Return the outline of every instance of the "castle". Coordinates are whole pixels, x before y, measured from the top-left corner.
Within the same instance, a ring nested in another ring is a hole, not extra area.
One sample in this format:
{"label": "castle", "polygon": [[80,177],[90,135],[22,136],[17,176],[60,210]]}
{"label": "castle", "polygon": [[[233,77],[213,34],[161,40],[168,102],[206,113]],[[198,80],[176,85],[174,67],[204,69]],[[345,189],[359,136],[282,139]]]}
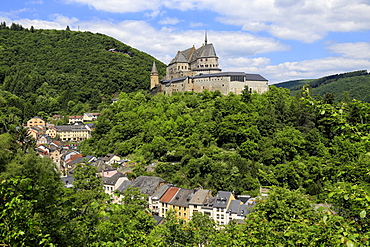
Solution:
{"label": "castle", "polygon": [[260,94],[268,91],[268,80],[258,74],[249,74],[242,72],[224,72],[219,68],[218,59],[213,44],[207,42],[207,35],[205,35],[205,42],[200,48],[196,49],[194,46],[188,49],[181,51],[179,51],[166,68],[166,75],[160,82],[155,62],[153,62],[152,70],[150,75],[151,81],[150,89],[152,93],[164,92],[171,95],[174,92],[187,92],[185,91],[202,92],[203,90],[214,91],[219,90],[222,94],[226,95],[231,92],[235,94],[241,94],[247,85],[251,92],[256,92]]}

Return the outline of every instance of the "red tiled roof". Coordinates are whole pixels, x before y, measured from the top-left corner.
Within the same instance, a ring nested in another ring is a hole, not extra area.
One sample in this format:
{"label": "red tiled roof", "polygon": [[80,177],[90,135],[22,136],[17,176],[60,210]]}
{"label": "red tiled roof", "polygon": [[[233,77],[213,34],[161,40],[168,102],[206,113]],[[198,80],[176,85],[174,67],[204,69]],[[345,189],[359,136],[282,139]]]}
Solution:
{"label": "red tiled roof", "polygon": [[81,119],[84,117],[82,116],[69,116],[69,119]]}
{"label": "red tiled roof", "polygon": [[160,201],[162,202],[166,202],[166,203],[170,202],[175,195],[176,195],[179,190],[180,189],[176,187],[172,187],[168,189],[165,194],[161,197]]}

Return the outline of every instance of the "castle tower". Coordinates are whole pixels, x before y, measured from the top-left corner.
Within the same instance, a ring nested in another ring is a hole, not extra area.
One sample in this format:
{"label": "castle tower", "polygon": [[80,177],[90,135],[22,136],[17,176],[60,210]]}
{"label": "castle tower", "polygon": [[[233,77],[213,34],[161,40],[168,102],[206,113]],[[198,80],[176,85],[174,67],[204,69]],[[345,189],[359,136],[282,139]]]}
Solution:
{"label": "castle tower", "polygon": [[153,61],[153,64],[152,69],[150,75],[151,84],[150,85],[150,89],[152,89],[157,85],[159,84],[159,76],[155,61]]}

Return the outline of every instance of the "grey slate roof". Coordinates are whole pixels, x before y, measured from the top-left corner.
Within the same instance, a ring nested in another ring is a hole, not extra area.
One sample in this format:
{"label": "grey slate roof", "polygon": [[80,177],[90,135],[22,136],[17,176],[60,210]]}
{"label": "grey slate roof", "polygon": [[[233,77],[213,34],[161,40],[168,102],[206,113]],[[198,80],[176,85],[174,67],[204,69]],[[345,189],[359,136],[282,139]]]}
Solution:
{"label": "grey slate roof", "polygon": [[153,63],[151,73],[158,73],[158,72],[155,61],[153,61]]}
{"label": "grey slate roof", "polygon": [[86,125],[62,125],[60,126],[55,126],[55,127],[58,133],[59,132],[63,132],[78,131],[88,131],[86,127],[84,126]]}
{"label": "grey slate roof", "polygon": [[209,196],[203,205],[202,208],[213,208],[214,202],[215,204],[215,200],[216,198],[211,196],[210,197]]}
{"label": "grey slate roof", "polygon": [[65,177],[61,177],[62,182],[64,185],[64,186],[68,187],[72,187],[73,185],[74,178],[72,176],[69,176]]}
{"label": "grey slate roof", "polygon": [[132,184],[132,181],[130,180],[127,180],[123,181],[121,185],[117,188],[118,191],[123,192],[129,188],[129,186],[133,185]]}
{"label": "grey slate roof", "polygon": [[203,45],[200,56],[202,58],[210,58],[217,57],[213,44],[206,44],[204,47]]}
{"label": "grey slate roof", "polygon": [[153,193],[152,197],[153,199],[156,198],[160,199],[171,186],[172,188],[172,185],[168,184],[164,184],[162,185]]}
{"label": "grey slate roof", "polygon": [[231,196],[231,192],[221,191],[219,191],[216,197],[215,203],[214,203],[213,207],[216,208],[226,208]]}
{"label": "grey slate roof", "polygon": [[117,173],[110,177],[102,177],[102,180],[104,184],[113,185],[115,184],[120,177],[125,177],[127,176],[119,172],[117,172]]}
{"label": "grey slate roof", "polygon": [[190,201],[194,193],[194,190],[189,189],[185,189],[181,188],[180,189],[174,198],[173,197],[169,204],[178,206],[182,206],[186,207],[189,205],[189,201]]}
{"label": "grey slate roof", "polygon": [[196,191],[193,196],[189,202],[189,204],[196,205],[203,205],[206,201],[209,195],[209,190],[200,189]]}
{"label": "grey slate roof", "polygon": [[150,196],[156,191],[160,184],[165,182],[164,180],[158,177],[144,176],[140,176],[134,180],[132,184],[133,187],[138,187],[140,190],[142,194],[146,194]]}
{"label": "grey slate roof", "polygon": [[238,213],[242,202],[239,200],[232,200],[230,203],[230,204],[227,210],[228,213],[232,213],[236,214]]}
{"label": "grey slate roof", "polygon": [[246,74],[246,76],[247,80],[252,81],[268,81],[267,79],[258,74]]}
{"label": "grey slate roof", "polygon": [[252,209],[253,208],[247,205],[243,204],[241,204],[239,209],[238,216],[244,217],[249,214],[250,214],[250,213]]}

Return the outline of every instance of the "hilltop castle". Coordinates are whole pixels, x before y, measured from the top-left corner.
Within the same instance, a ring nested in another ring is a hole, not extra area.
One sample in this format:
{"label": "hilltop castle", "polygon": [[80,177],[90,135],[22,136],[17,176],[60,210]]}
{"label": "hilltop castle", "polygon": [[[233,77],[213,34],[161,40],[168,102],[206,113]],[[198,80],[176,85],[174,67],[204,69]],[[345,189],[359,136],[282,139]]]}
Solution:
{"label": "hilltop castle", "polygon": [[207,35],[205,35],[205,43],[199,48],[197,50],[194,46],[188,49],[181,51],[179,51],[166,68],[166,75],[160,82],[155,62],[153,62],[153,65],[150,77],[151,77],[150,91],[154,93],[163,92],[170,94],[173,92],[184,92],[188,91],[201,92],[204,90],[213,91],[219,90],[222,94],[226,95],[232,92],[235,94],[241,94],[242,90],[247,86],[251,92],[263,93],[268,91],[268,80],[258,74],[249,74],[242,72],[224,72],[219,68],[218,59],[213,44],[207,42]]}

